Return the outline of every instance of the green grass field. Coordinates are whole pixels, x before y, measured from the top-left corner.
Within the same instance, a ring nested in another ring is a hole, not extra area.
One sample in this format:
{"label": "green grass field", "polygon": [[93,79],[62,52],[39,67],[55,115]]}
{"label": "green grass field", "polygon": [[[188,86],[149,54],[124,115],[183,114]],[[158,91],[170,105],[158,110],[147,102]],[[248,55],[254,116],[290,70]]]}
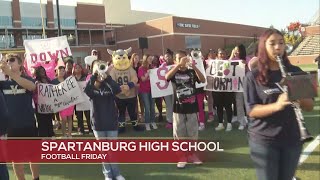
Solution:
{"label": "green grass field", "polygon": [[[207,123],[205,131],[200,132],[200,138],[215,141],[220,141],[225,151],[223,152],[216,152],[212,154],[211,162],[205,162],[202,166],[189,165],[186,169],[180,170],[176,168],[176,164],[120,164],[121,174],[128,180],[161,180],[165,179],[172,180],[209,180],[213,179],[234,180],[252,180],[256,179],[254,167],[249,155],[249,150],[246,135],[246,131],[241,131],[237,130],[237,124],[234,124],[234,130],[227,133],[223,131],[219,132],[214,131],[214,128],[217,124],[216,120],[212,123]],[[47,180],[101,180],[104,178],[102,174],[100,164],[53,164],[49,165],[40,165],[40,178]],[[299,179],[306,180],[313,180],[320,179],[319,171],[320,167],[320,149],[319,145],[316,149],[303,164],[299,166],[296,174]],[[312,135],[316,136],[320,134],[320,123],[319,119],[320,99],[318,96],[313,112],[305,113],[306,124]],[[154,130],[150,132],[135,133],[130,128],[127,133],[121,136],[132,137],[172,137],[172,131],[164,128],[165,123],[160,123],[158,130]],[[311,65],[301,67],[305,70],[314,70],[316,66]],[[29,170],[26,165],[26,179],[32,179]],[[9,165],[11,179],[15,179],[11,166]]]}

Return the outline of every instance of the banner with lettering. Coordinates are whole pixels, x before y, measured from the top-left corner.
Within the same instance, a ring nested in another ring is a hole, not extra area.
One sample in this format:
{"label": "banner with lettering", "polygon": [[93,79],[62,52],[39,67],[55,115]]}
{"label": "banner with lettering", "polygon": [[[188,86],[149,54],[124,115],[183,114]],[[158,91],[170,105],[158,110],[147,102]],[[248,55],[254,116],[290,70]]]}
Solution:
{"label": "banner with lettering", "polygon": [[78,84],[81,90],[84,101],[82,103],[76,104],[76,110],[79,111],[86,111],[90,110],[90,99],[84,92],[84,90],[86,86],[87,82],[85,81],[78,81]]}
{"label": "banner with lettering", "polygon": [[156,69],[151,69],[150,71],[149,78],[150,76],[151,89],[152,97],[154,98],[167,96],[173,94],[173,88],[171,82],[169,82],[165,79],[165,75],[170,69],[174,67],[174,65],[170,65],[170,66],[163,65]]}
{"label": "banner with lettering", "polygon": [[208,64],[208,68],[206,69],[207,83],[207,84],[204,89],[208,91],[227,92],[243,92],[243,82],[245,74],[245,64],[242,63],[242,61],[236,60],[228,61],[230,60],[210,60]]}
{"label": "banner with lettering", "polygon": [[47,74],[50,79],[54,79],[55,75],[54,69],[55,69],[57,61],[55,61],[59,58],[62,58],[67,57],[72,55],[66,36],[59,36],[61,37],[56,37],[44,39],[28,40],[24,40],[25,52],[25,57],[27,68],[29,71],[34,65],[39,65],[43,66],[46,70]]}
{"label": "banner with lettering", "polygon": [[84,101],[83,98],[80,88],[76,80],[73,76],[70,76],[58,85],[46,84],[39,83],[37,86],[38,90],[38,112],[43,114],[50,113],[55,113],[74,105],[80,103]]}

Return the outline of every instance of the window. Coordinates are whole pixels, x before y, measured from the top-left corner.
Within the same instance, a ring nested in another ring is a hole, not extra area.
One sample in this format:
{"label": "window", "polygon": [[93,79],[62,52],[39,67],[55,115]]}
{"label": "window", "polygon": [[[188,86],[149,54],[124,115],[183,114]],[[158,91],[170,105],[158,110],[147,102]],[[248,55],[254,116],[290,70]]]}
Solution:
{"label": "window", "polygon": [[[74,19],[64,19],[60,18],[60,23],[61,27],[65,27],[76,28],[76,20]],[[58,27],[58,21],[59,20],[55,19],[55,27]]]}
{"label": "window", "polygon": [[[73,6],[59,5],[60,21],[61,27],[68,28],[76,28],[76,6]],[[55,27],[58,27],[57,18],[57,9],[55,4],[53,7],[54,19],[55,23]]]}
{"label": "window", "polygon": [[[42,26],[41,11],[40,4],[38,3],[20,2],[20,3],[21,23],[22,27],[36,27],[41,28]],[[47,27],[46,7],[46,4],[42,4],[42,12],[44,20],[44,26]]]}
{"label": "window", "polygon": [[9,1],[0,1],[0,27],[11,27],[13,26],[12,17],[12,8],[11,3],[13,2]]}
{"label": "window", "polygon": [[12,27],[12,17],[10,16],[0,16],[0,26],[7,27]]}
{"label": "window", "polygon": [[185,43],[186,49],[201,49],[201,41],[200,36],[185,36]]}
{"label": "window", "polygon": [[[42,20],[41,18],[33,17],[21,17],[21,22],[23,27],[42,27]],[[44,25],[46,28],[47,24],[47,20],[48,19],[44,18]]]}

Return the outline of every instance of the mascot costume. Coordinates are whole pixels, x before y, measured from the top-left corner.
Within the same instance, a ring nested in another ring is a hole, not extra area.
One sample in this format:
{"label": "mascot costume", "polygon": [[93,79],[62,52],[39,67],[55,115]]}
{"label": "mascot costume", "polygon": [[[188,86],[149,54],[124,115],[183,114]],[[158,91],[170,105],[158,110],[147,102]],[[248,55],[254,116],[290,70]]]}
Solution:
{"label": "mascot costume", "polygon": [[110,71],[110,75],[114,81],[116,81],[120,86],[123,93],[118,95],[117,94],[116,103],[118,108],[119,114],[118,118],[119,126],[119,133],[125,132],[125,116],[126,108],[128,112],[133,126],[134,130],[143,132],[144,128],[138,124],[137,115],[136,109],[137,103],[136,91],[135,86],[138,81],[137,75],[135,70],[131,66],[130,59],[129,61],[128,55],[131,51],[131,47],[125,50],[119,49],[114,51],[107,49],[108,53],[112,56],[113,66],[112,70]]}

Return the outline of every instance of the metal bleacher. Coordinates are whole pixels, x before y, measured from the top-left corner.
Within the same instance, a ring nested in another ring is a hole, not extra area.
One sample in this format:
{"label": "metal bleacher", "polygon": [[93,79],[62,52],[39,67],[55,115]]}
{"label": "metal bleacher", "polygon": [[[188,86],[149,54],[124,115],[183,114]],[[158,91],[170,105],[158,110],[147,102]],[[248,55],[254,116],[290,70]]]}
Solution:
{"label": "metal bleacher", "polygon": [[311,55],[320,54],[320,34],[318,35],[314,35],[306,37],[299,45],[291,54],[292,56],[307,55]]}

